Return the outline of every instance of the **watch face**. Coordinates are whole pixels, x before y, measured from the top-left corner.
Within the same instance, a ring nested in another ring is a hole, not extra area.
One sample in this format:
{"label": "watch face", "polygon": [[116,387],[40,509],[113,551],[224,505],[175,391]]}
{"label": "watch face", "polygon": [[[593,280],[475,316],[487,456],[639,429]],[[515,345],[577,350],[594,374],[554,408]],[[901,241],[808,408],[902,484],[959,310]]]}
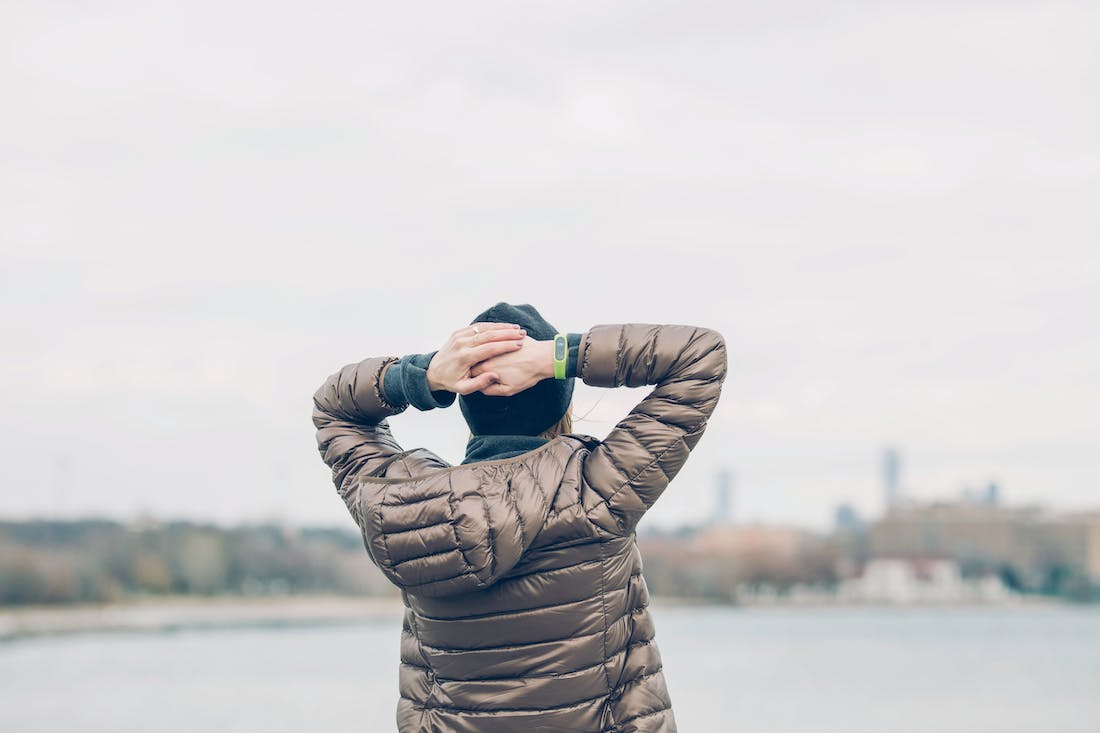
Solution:
{"label": "watch face", "polygon": [[555,345],[554,358],[557,360],[563,360],[566,356],[566,344],[564,339],[560,338],[555,340]]}

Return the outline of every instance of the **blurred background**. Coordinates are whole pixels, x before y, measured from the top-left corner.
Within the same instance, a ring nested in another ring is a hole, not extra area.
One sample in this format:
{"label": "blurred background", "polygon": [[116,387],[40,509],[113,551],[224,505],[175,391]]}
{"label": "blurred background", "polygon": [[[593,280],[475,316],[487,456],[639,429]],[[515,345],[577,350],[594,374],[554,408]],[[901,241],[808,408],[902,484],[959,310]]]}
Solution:
{"label": "blurred background", "polygon": [[[401,601],[374,568],[318,454],[310,418],[313,391],[340,366],[371,356],[431,352],[493,302],[532,303],[561,331],[619,322],[692,323],[720,330],[731,361],[722,399],[692,458],[638,529],[668,685],[682,731],[1091,731],[1100,715],[1100,253],[1100,5],[1082,0],[812,2],[454,3],[93,2],[0,3],[0,676],[5,692],[0,727],[9,731],[394,729]],[[459,463],[468,433],[457,408],[391,417],[395,438]],[[646,390],[602,390],[577,383],[575,431],[603,437]]]}

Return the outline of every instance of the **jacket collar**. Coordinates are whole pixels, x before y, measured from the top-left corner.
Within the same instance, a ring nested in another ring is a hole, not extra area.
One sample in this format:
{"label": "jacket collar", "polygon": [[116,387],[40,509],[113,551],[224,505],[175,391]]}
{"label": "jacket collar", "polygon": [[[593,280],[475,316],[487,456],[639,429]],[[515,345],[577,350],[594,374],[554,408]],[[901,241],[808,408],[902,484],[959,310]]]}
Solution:
{"label": "jacket collar", "polygon": [[475,435],[468,440],[464,459],[461,464],[466,464],[481,461],[512,457],[527,452],[547,443],[548,439],[537,436],[523,435]]}

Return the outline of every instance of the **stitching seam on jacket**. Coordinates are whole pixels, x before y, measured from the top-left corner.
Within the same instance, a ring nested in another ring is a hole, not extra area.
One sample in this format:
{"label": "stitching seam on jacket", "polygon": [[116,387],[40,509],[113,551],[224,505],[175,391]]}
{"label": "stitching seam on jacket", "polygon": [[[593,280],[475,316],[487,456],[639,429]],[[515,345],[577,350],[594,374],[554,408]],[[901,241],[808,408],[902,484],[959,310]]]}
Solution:
{"label": "stitching seam on jacket", "polygon": [[483,492],[479,492],[486,528],[488,544],[487,551],[489,558],[489,578],[495,578],[498,559],[497,555],[493,529],[489,514],[488,499]]}
{"label": "stitching seam on jacket", "polygon": [[[509,574],[505,579],[509,581],[524,578],[533,575],[541,575],[551,573],[555,573],[589,564],[602,562],[601,558],[595,557],[579,561],[573,564],[557,567],[537,569],[527,573],[513,574]],[[585,545],[594,543],[586,538]]]}
{"label": "stitching seam on jacket", "polygon": [[[603,629],[597,628],[596,630],[588,633],[570,635],[570,636],[504,645],[495,645],[491,647],[475,648],[450,648],[434,646],[425,642],[421,642],[422,646],[444,654],[462,654],[489,651],[497,652],[515,650],[546,644],[554,644],[564,641],[570,641],[592,637],[604,633]],[[616,619],[613,623],[617,624],[625,622],[629,616],[624,614]]]}
{"label": "stitching seam on jacket", "polygon": [[[385,533],[392,538],[400,535],[429,530],[439,527],[447,526],[451,524],[450,518],[446,518],[441,521],[435,522],[434,524],[422,525],[400,530],[389,530]],[[441,550],[430,554],[440,554],[449,550]],[[399,504],[394,505],[384,505],[387,506],[402,506]]]}
{"label": "stitching seam on jacket", "polygon": [[399,566],[433,557],[447,555],[461,551],[457,548],[446,549],[430,552],[426,554],[409,557],[391,563],[391,566],[395,571]]}
{"label": "stitching seam on jacket", "polygon": [[504,499],[508,502],[515,514],[520,535],[521,545],[521,552],[525,551],[529,544],[525,523],[517,501],[512,490],[512,482],[513,476],[510,476],[506,479],[503,491]]}
{"label": "stitching seam on jacket", "polygon": [[381,503],[375,505],[375,513],[376,511],[379,529],[385,554],[385,566],[393,568],[392,556],[388,544],[388,535],[384,530],[385,522],[382,509],[384,505],[385,499],[389,491],[388,486],[383,489],[383,494],[381,499]]}
{"label": "stitching seam on jacket", "polygon": [[416,613],[420,618],[431,621],[448,622],[461,622],[499,618],[514,617],[526,613],[541,611],[552,608],[558,608],[590,602],[590,597],[586,596],[579,599],[564,601],[557,601],[544,605],[520,609],[479,614],[464,615],[458,618],[449,618],[429,616],[421,613]]}
{"label": "stitching seam on jacket", "polygon": [[[554,679],[575,676],[601,666],[602,661],[573,670],[542,674],[524,674],[521,678],[526,680],[537,679]],[[510,682],[514,683],[517,678],[515,674],[497,677],[455,678],[435,677],[441,683],[452,683]],[[430,668],[402,660],[401,664],[418,669],[428,670]],[[627,652],[626,648],[611,655],[613,657]]]}
{"label": "stitching seam on jacket", "polygon": [[423,583],[417,584],[417,587],[425,585],[431,582],[440,582],[444,580],[456,579],[467,574],[472,575],[478,587],[485,587],[485,583],[476,573],[476,571],[470,562],[465,550],[462,546],[458,533],[454,512],[453,493],[454,489],[453,485],[452,474],[448,474],[447,478],[449,491],[447,500],[450,511],[450,522],[456,546],[459,552],[466,569],[466,571],[457,576],[453,576]]}
{"label": "stitching seam on jacket", "polygon": [[[695,432],[696,427],[686,433],[685,436],[678,436],[676,440],[664,449],[648,463],[645,467],[641,469],[631,478],[625,482],[608,496],[587,510],[586,514],[590,514],[591,511],[602,504],[606,504],[610,511],[610,502],[620,493],[629,486],[640,476],[649,470],[661,460],[668,451],[681,442],[683,442],[684,437]],[[700,425],[706,424],[706,420],[702,420]]]}
{"label": "stitching seam on jacket", "polygon": [[[421,503],[442,498],[447,496],[447,492],[443,492],[435,494],[429,495],[414,499],[409,498],[398,501],[393,505],[400,506],[410,506]],[[429,527],[434,525],[425,525]]]}
{"label": "stitching seam on jacket", "polygon": [[448,713],[470,717],[480,716],[487,717],[493,717],[501,714],[518,713],[543,713],[558,712],[581,707],[606,696],[606,692],[592,697],[558,706],[531,708],[501,708],[489,710],[476,710],[452,706],[427,706],[418,704],[418,700],[401,695],[402,698],[410,702],[415,710],[437,710]]}
{"label": "stitching seam on jacket", "polygon": [[601,613],[603,622],[602,643],[602,663],[607,690],[604,704],[610,723],[614,726],[614,715],[611,705],[610,697],[612,692],[610,676],[608,668],[607,639],[608,628],[606,598],[606,572],[607,568],[606,553],[606,543],[601,541],[600,546],[601,565],[600,586]]}
{"label": "stitching seam on jacket", "polygon": [[664,707],[659,709],[628,718],[620,722],[619,726],[645,718],[661,715],[672,710],[670,707]]}
{"label": "stitching seam on jacket", "polygon": [[657,668],[650,672],[638,676],[626,681],[623,686],[624,689],[631,686],[635,686],[645,681],[662,673],[663,669],[663,663],[657,667]]}
{"label": "stitching seam on jacket", "polygon": [[[426,662],[428,661],[426,656],[423,651],[423,647],[420,640],[420,632],[415,621],[416,614],[414,613],[406,614],[406,618],[411,617],[410,623],[412,635],[416,642],[418,652],[421,658]],[[432,686],[429,690],[428,694],[429,698],[433,694],[435,686],[434,671],[429,667],[425,667],[427,675],[432,682]],[[423,729],[423,721],[427,711],[426,705],[421,711],[420,717],[417,728]]]}

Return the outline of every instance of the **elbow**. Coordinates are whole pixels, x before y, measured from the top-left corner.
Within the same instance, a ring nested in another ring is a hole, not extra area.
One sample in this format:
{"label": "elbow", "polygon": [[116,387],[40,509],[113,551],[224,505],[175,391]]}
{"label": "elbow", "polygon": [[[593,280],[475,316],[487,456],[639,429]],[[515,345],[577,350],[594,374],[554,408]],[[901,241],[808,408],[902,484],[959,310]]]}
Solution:
{"label": "elbow", "polygon": [[692,361],[694,365],[693,371],[702,372],[718,383],[724,382],[728,368],[728,358],[725,338],[722,333],[715,329],[704,327],[697,327],[693,342],[696,348]]}
{"label": "elbow", "polygon": [[313,394],[312,403],[312,419],[315,427],[320,428],[339,417],[337,387],[339,380],[339,373],[329,375]]}

